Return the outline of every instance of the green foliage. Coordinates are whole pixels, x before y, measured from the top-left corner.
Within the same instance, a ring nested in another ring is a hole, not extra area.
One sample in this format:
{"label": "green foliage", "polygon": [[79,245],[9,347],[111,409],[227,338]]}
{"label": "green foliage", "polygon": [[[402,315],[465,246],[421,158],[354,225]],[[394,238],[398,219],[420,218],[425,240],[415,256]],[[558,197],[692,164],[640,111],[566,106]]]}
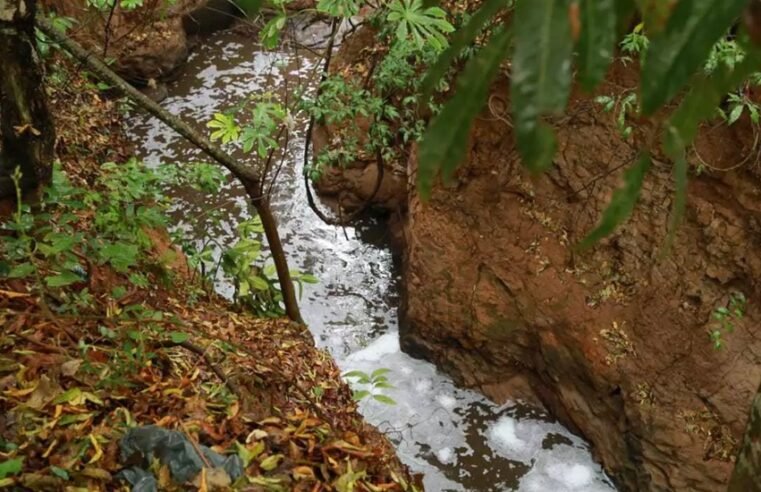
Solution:
{"label": "green foliage", "polygon": [[223,144],[236,143],[241,145],[244,152],[249,153],[255,150],[259,157],[264,157],[280,147],[276,138],[278,130],[287,122],[287,113],[283,105],[278,102],[272,94],[267,93],[262,95],[253,96],[243,102],[226,113],[216,113],[211,121],[207,123],[207,127],[213,130],[210,136],[212,141],[219,141]]}
{"label": "green foliage", "polygon": [[645,55],[648,49],[650,41],[644,33],[644,23],[639,23],[632,31],[625,35],[620,44],[621,51],[625,54],[622,59],[629,62],[632,58],[628,55],[635,56],[639,56],[644,62]]}
{"label": "green foliage", "polygon": [[452,32],[454,28],[446,19],[447,15],[445,11],[438,7],[424,7],[422,0],[391,0],[388,9],[387,21],[396,25],[396,36],[401,42],[410,39],[419,46],[429,44],[438,50],[444,49],[448,44],[445,34]]}
{"label": "green foliage", "polygon": [[[287,15],[286,4],[291,0],[270,0],[268,3],[278,11],[272,18],[270,18],[259,33],[259,39],[265,49],[273,49],[277,47],[280,41],[280,35],[286,25],[287,19]],[[258,11],[262,3],[258,0],[253,1],[247,0],[244,4],[248,10],[253,10]]]}
{"label": "green foliage", "polygon": [[[394,147],[398,144],[405,144],[419,140],[425,128],[424,121],[419,112],[419,66],[429,64],[436,56],[436,51],[429,43],[421,46],[409,41],[394,40],[387,54],[376,65],[367,88],[360,86],[357,82],[337,75],[328,77],[321,85],[317,97],[304,99],[300,108],[315,118],[316,122],[345,128],[339,142],[326,148],[318,155],[308,171],[313,180],[318,178],[325,167],[347,165],[363,157],[374,156],[379,150],[387,161],[397,158]],[[369,131],[356,130],[356,121],[359,117],[369,122]],[[429,109],[435,111],[435,106],[429,104]]]}
{"label": "green foliage", "polygon": [[747,300],[744,294],[740,292],[731,293],[728,303],[724,306],[719,307],[714,310],[712,316],[716,323],[715,327],[710,332],[710,337],[716,350],[723,348],[723,335],[734,332],[735,328],[735,323],[743,319],[747,306]]}
{"label": "green foliage", "polygon": [[638,108],[638,100],[636,92],[626,92],[616,95],[603,95],[595,97],[595,102],[602,105],[604,111],[615,114],[616,120],[616,124],[623,139],[629,138],[633,131],[633,127],[629,125],[629,118],[636,115]]}
{"label": "green foliage", "polygon": [[144,4],[144,0],[117,0],[106,0],[86,0],[86,5],[99,11],[108,11],[114,8],[115,4],[119,6],[122,10],[129,11],[133,11],[143,6]]}
{"label": "green foliage", "polygon": [[21,472],[23,465],[23,458],[15,458],[11,459],[8,459],[0,463],[0,480],[4,479],[11,475],[15,475]]}
{"label": "green foliage", "polygon": [[260,40],[264,48],[268,49],[272,49],[276,48],[280,40],[280,34],[286,25],[287,17],[285,13],[281,13],[268,21],[262,29],[260,33]]}
{"label": "green foliage", "polygon": [[[281,293],[275,268],[273,264],[267,264],[262,254],[262,244],[259,239],[264,231],[260,220],[258,216],[252,219],[242,222],[237,226],[238,240],[233,246],[225,250],[222,255],[221,262],[223,272],[235,287],[234,300],[257,314],[267,316],[282,316],[285,312],[282,302],[283,298]],[[317,279],[311,275],[292,270],[291,275],[293,282],[297,284],[300,296],[305,283],[316,283]]]}
{"label": "green foliage", "polygon": [[[55,165],[51,185],[44,189],[40,202],[34,210],[20,200],[12,217],[0,225],[0,276],[20,279],[49,311],[57,315],[100,316],[99,302],[109,305],[108,320],[135,328],[117,331],[105,325],[100,326],[97,336],[114,347],[107,368],[96,369],[85,361],[83,370],[96,372],[103,387],[128,384],[129,376],[145,367],[155,356],[149,349],[150,341],[164,338],[177,339],[179,332],[167,332],[165,326],[173,320],[164,313],[139,304],[126,304],[127,292],[148,288],[152,283],[169,281],[173,273],[166,266],[172,259],[169,254],[157,258],[150,233],[167,225],[166,213],[169,203],[161,190],[167,186],[188,181],[188,177],[178,177],[172,168],[149,169],[136,160],[121,164],[107,163],[102,165],[100,175],[92,189],[74,187],[59,166]],[[97,302],[90,290],[96,278],[102,278],[105,270],[114,285],[109,295],[98,295]],[[81,339],[79,348],[83,359],[87,361],[91,343]],[[13,179],[18,183],[21,177],[17,169]]]}
{"label": "green foliage", "polygon": [[652,45],[642,70],[641,92],[643,113],[647,115],[653,114],[658,108],[667,103],[686,85],[690,78],[705,62],[715,45],[726,33],[739,16],[746,4],[746,0],[693,0],[678,2],[665,29],[653,38]]}
{"label": "green foliage", "polygon": [[211,140],[214,141],[220,140],[222,144],[227,144],[231,142],[236,142],[239,140],[241,131],[234,117],[230,115],[222,113],[216,113],[211,121],[206,125],[213,130],[210,136]]}
{"label": "green foliage", "polygon": [[437,85],[447,72],[454,61],[476,38],[492,20],[492,18],[505,8],[505,0],[486,0],[476,12],[462,27],[454,32],[450,45],[439,56],[435,63],[430,66],[421,85],[420,90],[424,98],[430,97]]}
{"label": "green foliage", "polygon": [[[389,381],[386,375],[392,371],[386,368],[381,368],[374,371],[370,374],[357,370],[347,372],[342,376],[346,379],[350,380],[353,387],[353,400],[360,401],[367,398],[371,398],[376,401],[389,405],[395,405],[396,403],[393,399],[382,393],[382,390],[395,388]],[[363,386],[357,390],[356,386]]]}
{"label": "green foliage", "polygon": [[[20,201],[11,221],[2,225],[15,234],[1,238],[0,247],[8,271],[7,276],[13,278],[34,277],[37,290],[60,289],[86,281],[89,260],[99,265],[107,265],[120,273],[130,273],[137,267],[141,256],[147,257],[152,244],[147,233],[148,229],[165,226],[166,222],[163,212],[167,202],[157,190],[158,185],[172,178],[170,173],[148,171],[135,160],[119,166],[110,162],[102,166],[103,172],[97,183],[102,192],[89,191],[72,186],[64,174],[56,166],[51,186],[45,190],[39,212],[34,213]],[[78,228],[79,217],[91,210],[98,210],[91,219],[92,227],[87,235]],[[75,302],[62,304],[61,310],[78,310]],[[71,292],[61,292],[60,297],[74,301]],[[17,171],[14,179],[21,179]],[[139,277],[133,276],[134,280],[139,281]]]}
{"label": "green foliage", "polygon": [[361,0],[320,0],[317,4],[317,11],[334,17],[342,17],[347,18],[355,16],[358,14],[361,7]]}
{"label": "green foliage", "polygon": [[[52,24],[54,28],[64,33],[68,32],[73,27],[76,22],[76,20],[72,18],[57,15],[55,12],[47,12],[46,15],[48,21]],[[47,58],[50,54],[52,48],[56,48],[57,44],[50,39],[38,29],[35,28],[36,45],[37,51],[42,58]]]}
{"label": "green foliage", "polygon": [[744,113],[748,114],[751,122],[755,125],[759,125],[759,117],[761,109],[758,104],[751,100],[743,91],[737,91],[729,94],[727,98],[727,103],[728,109],[725,111],[720,109],[721,116],[726,120],[727,124],[731,125],[737,122]]}
{"label": "green foliage", "polygon": [[544,115],[560,113],[565,107],[570,93],[572,44],[567,4],[565,0],[517,1],[515,12],[515,49],[513,57],[512,92],[511,98],[517,145],[526,167],[533,172],[545,171],[551,164],[557,145],[552,131],[541,119]]}
{"label": "green foliage", "polygon": [[579,78],[582,85],[586,90],[590,91],[603,80],[607,68],[613,58],[613,51],[616,40],[617,13],[615,0],[581,0],[580,5],[581,24],[582,29],[577,44],[579,67]]}

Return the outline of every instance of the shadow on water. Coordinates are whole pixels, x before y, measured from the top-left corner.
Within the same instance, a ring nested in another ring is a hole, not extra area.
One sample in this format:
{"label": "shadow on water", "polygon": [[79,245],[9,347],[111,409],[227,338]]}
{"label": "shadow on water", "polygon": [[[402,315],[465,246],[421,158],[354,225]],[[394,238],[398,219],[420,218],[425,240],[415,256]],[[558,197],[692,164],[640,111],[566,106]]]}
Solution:
{"label": "shadow on water", "polygon": [[[286,249],[293,267],[314,274],[321,283],[307,287],[301,300],[302,312],[319,345],[329,350],[343,369],[370,372],[381,367],[390,368],[389,378],[396,388],[386,391],[398,403],[389,406],[373,400],[363,401],[360,408],[367,419],[389,435],[401,457],[413,470],[424,473],[427,490],[522,491],[609,491],[613,489],[597,464],[592,461],[587,444],[539,411],[520,405],[497,406],[474,392],[458,388],[432,365],[404,354],[399,347],[397,318],[399,277],[390,250],[387,229],[373,218],[345,229],[324,225],[307,206],[301,178],[304,138],[302,129],[293,133],[283,169],[273,192],[273,201]],[[317,61],[304,53],[260,51],[253,37],[231,31],[214,34],[197,51],[171,87],[163,106],[203,127],[217,111],[223,111],[250,94],[315,81]],[[229,183],[216,197],[186,189],[173,189],[175,227],[197,241],[212,240],[220,250],[235,241],[235,225],[250,216],[244,193],[236,183]],[[136,114],[130,121],[130,132],[143,159],[150,164],[207,160],[154,118]],[[223,295],[230,295],[231,286],[220,280],[216,286]],[[222,218],[217,224],[207,220],[211,210],[218,210]],[[324,25],[306,33],[317,38],[324,35]]]}

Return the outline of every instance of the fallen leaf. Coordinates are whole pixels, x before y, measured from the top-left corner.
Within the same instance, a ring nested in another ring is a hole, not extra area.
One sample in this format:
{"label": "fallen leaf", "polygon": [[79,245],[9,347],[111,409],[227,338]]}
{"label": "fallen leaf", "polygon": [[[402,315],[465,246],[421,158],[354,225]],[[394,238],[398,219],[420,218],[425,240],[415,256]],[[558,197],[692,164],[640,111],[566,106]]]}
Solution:
{"label": "fallen leaf", "polygon": [[83,362],[83,360],[79,359],[74,359],[66,362],[61,365],[61,373],[65,376],[70,377],[74,376]]}

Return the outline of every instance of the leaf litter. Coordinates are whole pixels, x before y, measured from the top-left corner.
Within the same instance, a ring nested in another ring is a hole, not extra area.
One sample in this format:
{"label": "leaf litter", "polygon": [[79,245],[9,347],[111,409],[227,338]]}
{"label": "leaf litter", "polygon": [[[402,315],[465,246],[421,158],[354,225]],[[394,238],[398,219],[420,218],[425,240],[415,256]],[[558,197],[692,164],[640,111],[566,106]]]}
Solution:
{"label": "leaf litter", "polygon": [[[412,478],[386,438],[363,420],[332,356],[316,348],[307,328],[284,319],[265,319],[234,310],[226,301],[209,292],[197,300],[181,287],[189,283],[187,267],[172,268],[172,283],[162,282],[162,276],[146,271],[152,281],[140,288],[130,285],[124,275],[92,264],[90,287],[92,296],[87,316],[56,313],[54,290],[36,289],[29,279],[0,279],[0,486],[36,490],[131,490],[364,491],[420,490],[420,477]],[[127,158],[129,152],[120,132],[116,102],[100,97],[86,80],[75,74],[68,83],[49,91],[59,130],[58,154],[67,173],[81,184],[92,185],[100,162]],[[140,339],[135,344],[148,356],[139,367],[128,366],[129,356],[110,334],[125,334]],[[161,231],[152,231],[158,259],[174,248]],[[146,318],[122,316],[132,305],[152,315]],[[111,294],[120,286],[128,293],[117,299]],[[92,217],[78,217],[85,229]],[[143,435],[139,447],[134,440]]]}

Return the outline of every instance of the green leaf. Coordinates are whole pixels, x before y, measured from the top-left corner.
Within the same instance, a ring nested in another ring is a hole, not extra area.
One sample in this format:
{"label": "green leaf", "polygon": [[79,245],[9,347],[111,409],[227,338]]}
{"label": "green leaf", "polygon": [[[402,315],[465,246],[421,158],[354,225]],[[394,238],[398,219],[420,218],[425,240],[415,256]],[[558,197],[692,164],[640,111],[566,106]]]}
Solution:
{"label": "green leaf", "polygon": [[342,375],[343,378],[356,378],[358,383],[365,384],[370,384],[370,376],[363,372],[358,370],[353,370],[355,371],[350,371]]}
{"label": "green leaf", "polygon": [[270,289],[270,284],[264,279],[258,276],[252,275],[248,277],[248,281],[254,289],[262,291],[266,291]]}
{"label": "green leaf", "polygon": [[372,394],[369,391],[365,390],[357,390],[353,392],[352,399],[355,401],[360,401]]}
{"label": "green leaf", "polygon": [[579,243],[578,249],[586,249],[592,246],[611,233],[630,216],[638,199],[644,179],[651,165],[651,159],[649,153],[643,152],[635,165],[628,169],[624,175],[624,187],[615,191],[610,203],[604,212],[600,224]]}
{"label": "green leaf", "polygon": [[266,458],[259,464],[262,470],[267,471],[271,471],[275,469],[284,456],[281,454],[276,454],[278,455],[273,455]]}
{"label": "green leaf", "polygon": [[741,104],[737,104],[732,110],[729,115],[728,120],[728,124],[731,125],[737,121],[741,116],[745,107]]}
{"label": "green leaf", "polygon": [[747,0],[692,0],[678,2],[674,11],[670,16],[665,29],[653,38],[642,72],[641,89],[643,115],[650,115],[673,98],[683,88],[690,78],[702,65],[716,42],[729,31],[747,3]]}
{"label": "green leaf", "polygon": [[28,276],[34,273],[35,269],[34,264],[27,262],[26,263],[22,263],[13,267],[8,274],[8,278],[23,278]]}
{"label": "green leaf", "polygon": [[62,468],[55,466],[51,466],[50,468],[53,475],[54,475],[64,480],[68,481],[70,477],[68,471]]}
{"label": "green leaf", "polygon": [[713,117],[717,107],[727,93],[733,90],[745,80],[750,74],[754,73],[761,62],[761,50],[750,45],[744,60],[738,65],[733,68],[722,64],[708,77],[703,77],[699,79],[667,122],[664,134],[663,147],[667,155],[675,161],[684,155],[684,151],[694,140],[699,128],[700,123]]}
{"label": "green leaf", "polygon": [[249,464],[265,450],[265,445],[264,441],[258,441],[253,447],[249,448],[243,445],[239,442],[235,440],[235,447],[238,455],[241,459],[243,463],[244,468],[247,468]]}
{"label": "green leaf", "polygon": [[235,0],[234,5],[238,7],[247,18],[251,18],[257,15],[264,4],[264,0]]}
{"label": "green leaf", "polygon": [[435,62],[428,70],[420,88],[422,99],[427,99],[433,92],[436,85],[446,73],[452,63],[465,47],[473,43],[478,35],[500,10],[506,7],[506,0],[486,0],[465,25],[459,28],[452,37],[449,47],[440,54]]}
{"label": "green leaf", "polygon": [[385,395],[381,394],[373,394],[373,399],[382,403],[389,405],[396,405],[396,401],[389,397]]}
{"label": "green leaf", "polygon": [[314,284],[318,283],[320,281],[314,275],[308,274],[303,274],[300,276],[300,280],[305,283]]}
{"label": "green leaf", "polygon": [[360,9],[360,2],[357,0],[319,0],[316,7],[317,11],[335,17],[352,17],[358,14]]}
{"label": "green leaf", "polygon": [[170,332],[169,335],[171,341],[176,344],[180,344],[185,342],[189,340],[190,336],[186,333],[182,332]]}
{"label": "green leaf", "polygon": [[44,279],[48,287],[54,288],[67,286],[82,280],[80,276],[73,272],[69,271],[65,271],[53,276],[48,276]]}
{"label": "green leaf", "polygon": [[98,405],[103,405],[103,401],[94,394],[89,392],[83,392],[79,387],[75,387],[68,390],[54,399],[52,403],[55,404],[62,404],[67,403],[74,406],[81,406],[88,402]]}
{"label": "green leaf", "polygon": [[603,80],[608,66],[613,58],[613,51],[615,47],[617,31],[617,17],[616,0],[581,0],[580,9],[582,29],[577,45],[579,57],[579,76],[582,87],[589,92]]}
{"label": "green leaf", "polygon": [[379,368],[372,372],[370,376],[373,379],[378,378],[376,377],[382,376],[391,372],[391,369],[385,368]]}
{"label": "green leaf", "polygon": [[110,244],[106,244],[99,249],[99,253],[102,262],[107,262],[118,272],[125,272],[131,267],[136,265],[138,256],[138,245],[121,242],[117,242]]}
{"label": "green leaf", "polygon": [[0,479],[3,479],[10,475],[14,475],[20,473],[22,469],[23,465],[23,458],[13,458],[0,463]]}
{"label": "green leaf", "polygon": [[567,0],[524,0],[517,2],[514,21],[515,37],[515,50],[512,69],[512,88],[511,97],[517,144],[525,166],[532,172],[541,172],[551,166],[556,144],[552,129],[540,122],[542,115],[561,113],[567,104],[571,83],[571,61],[573,45],[571,35]]}
{"label": "green leaf", "polygon": [[436,173],[441,168],[445,180],[449,180],[465,155],[468,137],[473,121],[484,105],[488,95],[490,85],[496,74],[509,46],[511,36],[508,30],[500,30],[493,35],[486,46],[479,51],[474,58],[469,61],[457,83],[457,90],[454,96],[444,107],[431,124],[426,132],[420,147],[418,175],[418,187],[421,197],[427,199],[430,195]]}

